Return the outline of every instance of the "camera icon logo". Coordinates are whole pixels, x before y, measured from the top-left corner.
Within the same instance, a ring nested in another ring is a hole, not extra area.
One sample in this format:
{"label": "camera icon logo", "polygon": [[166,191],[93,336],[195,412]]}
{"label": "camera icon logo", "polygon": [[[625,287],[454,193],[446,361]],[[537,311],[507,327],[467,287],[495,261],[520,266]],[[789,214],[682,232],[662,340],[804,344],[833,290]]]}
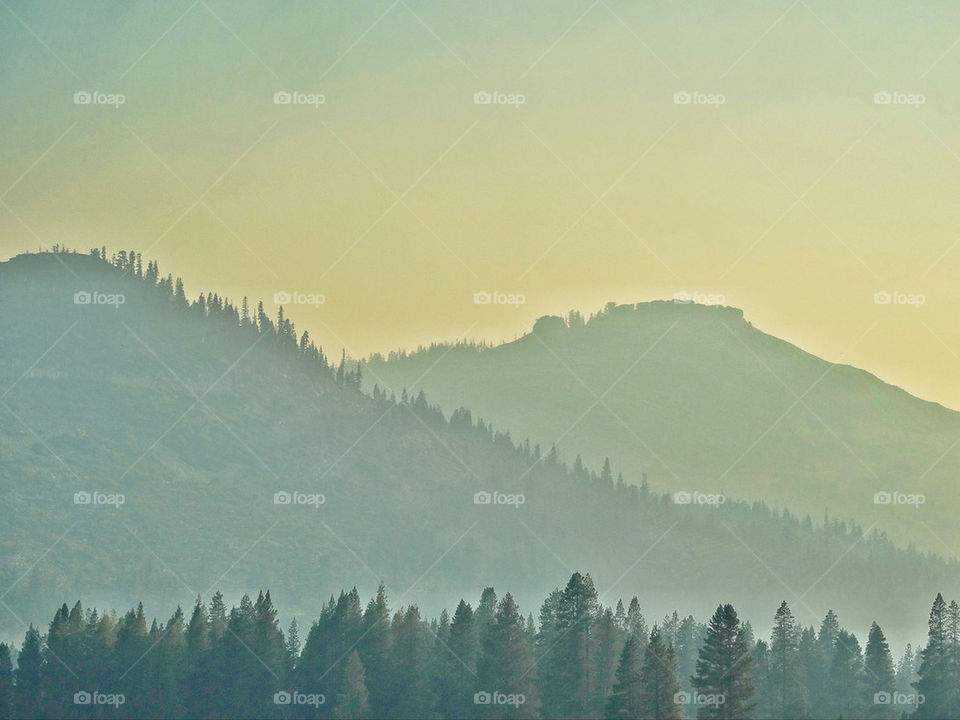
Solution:
{"label": "camera icon logo", "polygon": [[492,703],[492,698],[491,693],[485,691],[481,691],[474,694],[474,703],[478,705],[488,705]]}
{"label": "camera icon logo", "polygon": [[673,98],[675,104],[680,105],[687,105],[691,104],[692,98],[691,94],[686,91],[679,91],[674,94]]}
{"label": "camera icon logo", "polygon": [[492,96],[490,92],[484,91],[479,91],[474,94],[473,98],[474,104],[479,105],[488,105],[492,103]]}
{"label": "camera icon logo", "polygon": [[92,702],[92,696],[90,692],[84,691],[81,691],[74,693],[73,700],[74,704],[81,705],[90,705]]}
{"label": "camera icon logo", "polygon": [[892,503],[892,496],[890,492],[884,491],[880,491],[874,494],[874,503],[878,505],[888,505]]}
{"label": "camera icon logo", "polygon": [[874,704],[881,705],[888,705],[892,703],[892,697],[890,693],[885,691],[881,691],[874,694],[873,700]]}
{"label": "camera icon logo", "polygon": [[879,291],[874,294],[873,298],[875,304],[880,305],[887,305],[891,304],[891,294],[886,291]]}
{"label": "camera icon logo", "polygon": [[74,293],[73,300],[74,304],[81,305],[87,305],[91,304],[92,300],[92,294],[86,291],[78,291]]}
{"label": "camera icon logo", "polygon": [[278,305],[286,305],[291,303],[292,298],[291,293],[284,291],[280,291],[274,294],[274,303]]}
{"label": "camera icon logo", "polygon": [[74,93],[73,100],[76,105],[86,105],[91,104],[92,100],[92,94],[86,91],[79,91]]}
{"label": "camera icon logo", "polygon": [[890,92],[884,91],[879,91],[874,94],[874,103],[877,105],[888,105],[892,103],[892,96]]}
{"label": "camera icon logo", "polygon": [[279,691],[274,694],[273,700],[275,704],[282,705],[289,705],[292,701],[292,697],[290,693],[285,691]]}
{"label": "camera icon logo", "polygon": [[74,494],[74,503],[78,505],[87,505],[92,503],[92,497],[90,493],[85,491],[79,491]]}
{"label": "camera icon logo", "polygon": [[292,501],[292,497],[290,493],[285,491],[282,491],[274,493],[274,504],[279,505],[289,505]]}
{"label": "camera icon logo", "polygon": [[292,96],[290,92],[285,91],[281,91],[274,92],[273,99],[274,104],[279,105],[290,105],[292,101]]}
{"label": "camera icon logo", "polygon": [[479,305],[489,305],[492,301],[492,297],[490,293],[485,291],[481,291],[474,293],[473,298],[474,304]]}
{"label": "camera icon logo", "polygon": [[691,503],[692,499],[691,493],[687,491],[681,491],[674,493],[673,498],[674,503],[683,505]]}
{"label": "camera icon logo", "polygon": [[490,492],[484,491],[480,491],[474,494],[474,504],[481,505],[488,505],[492,503],[492,496]]}

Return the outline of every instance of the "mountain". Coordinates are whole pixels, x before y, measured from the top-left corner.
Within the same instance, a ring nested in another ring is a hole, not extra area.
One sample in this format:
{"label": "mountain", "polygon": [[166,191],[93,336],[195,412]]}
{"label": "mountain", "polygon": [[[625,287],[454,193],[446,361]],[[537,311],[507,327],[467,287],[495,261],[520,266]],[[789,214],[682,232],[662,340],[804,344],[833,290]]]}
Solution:
{"label": "mountain", "polygon": [[[365,596],[383,579],[396,605],[421,602],[426,613],[453,606],[479,584],[511,588],[527,614],[571,568],[590,568],[604,603],[637,594],[649,618],[675,608],[705,617],[720,601],[735,599],[743,615],[762,629],[780,600],[789,599],[804,624],[816,623],[833,607],[850,626],[864,628],[876,618],[894,639],[915,640],[924,629],[916,611],[938,590],[955,596],[960,588],[959,564],[898,547],[881,535],[835,519],[823,526],[759,503],[681,504],[649,490],[634,469],[647,465],[624,454],[625,482],[615,482],[616,473],[567,465],[456,408],[444,415],[420,393],[393,398],[361,391],[361,371],[348,364],[331,365],[282,313],[275,319],[209,294],[188,303],[180,282],[133,255],[59,252],[22,255],[0,264],[0,495],[5,519],[0,549],[0,634],[22,637],[24,623],[46,620],[35,613],[80,596],[88,606],[117,607],[140,599],[154,607],[187,606],[220,587],[228,598],[252,587],[271,588],[292,615],[316,617],[330,593],[363,577]],[[515,364],[498,363],[502,380],[491,396],[534,397],[557,415],[576,404],[575,383],[538,378],[530,388],[512,383],[526,372],[522,358],[541,343],[535,336],[509,347],[485,352],[454,348],[424,377],[424,383],[509,355]],[[558,327],[545,335],[548,343],[585,333],[593,349],[577,367],[598,354],[602,327],[638,330],[632,310],[616,312],[578,331]],[[721,438],[701,447],[703,457],[721,447],[729,424],[759,423],[732,413],[703,419],[696,434],[706,442],[709,427]],[[655,387],[643,394],[643,404],[660,408],[665,430],[679,437],[692,427],[674,424],[669,388]],[[666,306],[655,313],[689,318],[703,331],[734,312]],[[738,411],[770,409],[741,373],[731,381],[754,400]],[[704,359],[679,355],[672,366],[691,379]],[[716,346],[718,379],[734,359]],[[569,438],[572,445],[590,445],[586,424]],[[711,390],[716,398],[731,392],[717,379]],[[600,384],[596,360],[587,381]],[[930,424],[944,411],[929,407]]]}
{"label": "mountain", "polygon": [[586,463],[595,467],[607,457],[635,481],[645,472],[653,489],[670,492],[698,490],[776,506],[820,518],[827,513],[880,529],[896,540],[954,557],[960,549],[960,492],[960,413],[919,399],[857,368],[828,362],[753,327],[736,308],[661,301],[608,307],[585,322],[581,315],[541,318],[531,332],[513,342],[493,347],[463,344],[370,358],[365,381],[416,392],[422,387],[444,409],[465,405],[494,425],[548,446],[556,441],[566,458],[581,454]]}

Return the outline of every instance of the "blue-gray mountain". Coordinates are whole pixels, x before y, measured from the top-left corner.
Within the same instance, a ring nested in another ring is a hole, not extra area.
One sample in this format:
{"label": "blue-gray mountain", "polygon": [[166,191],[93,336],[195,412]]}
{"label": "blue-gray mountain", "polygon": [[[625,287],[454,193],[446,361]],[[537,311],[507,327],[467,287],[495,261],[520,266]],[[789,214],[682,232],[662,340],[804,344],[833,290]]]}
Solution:
{"label": "blue-gray mountain", "polygon": [[416,393],[421,388],[446,411],[464,404],[496,426],[547,445],[557,441],[562,455],[571,461],[579,453],[588,466],[597,467],[607,457],[633,482],[646,471],[652,489],[671,492],[696,490],[788,508],[794,513],[855,519],[865,527],[877,527],[896,540],[951,557],[960,551],[960,492],[960,413],[917,398],[857,368],[825,361],[753,327],[738,309],[669,302],[609,306],[587,321],[580,315],[540,318],[532,332],[515,341],[494,347],[439,345],[410,354],[371,358],[365,380]]}
{"label": "blue-gray mountain", "polygon": [[[360,392],[361,378],[353,366],[329,363],[286,317],[268,318],[255,304],[247,311],[211,294],[190,303],[176,280],[125,252],[115,258],[62,252],[19,256],[0,265],[0,484],[5,520],[0,546],[1,632],[12,640],[49,608],[81,595],[89,605],[120,607],[141,598],[157,607],[187,606],[214,587],[231,597],[250,587],[268,587],[285,598],[285,610],[299,616],[317,616],[329,594],[349,582],[370,595],[382,578],[398,605],[419,601],[426,613],[450,606],[479,584],[512,588],[522,607],[534,607],[568,568],[590,567],[604,603],[636,594],[652,618],[675,608],[705,617],[722,598],[736,598],[743,615],[760,619],[786,598],[804,623],[817,623],[831,606],[860,631],[877,619],[894,641],[920,638],[924,628],[915,611],[939,591],[954,597],[960,590],[958,563],[920,555],[848,523],[832,520],[827,527],[764,506],[732,502],[716,506],[675,505],[671,497],[633,486],[643,466],[632,460],[622,483],[596,463],[567,468],[552,454],[498,433],[463,409],[444,416],[418,394],[398,399]],[[512,387],[518,397],[533,391],[545,405],[576,392],[576,381],[550,385],[546,377],[541,388]],[[436,367],[447,374],[454,363],[469,368],[487,353],[454,351]],[[677,438],[696,429],[664,413],[663,423]],[[668,391],[651,388],[645,401],[664,407]],[[702,423],[722,434],[733,412]],[[713,393],[724,387],[724,365],[715,364]],[[676,357],[676,369],[702,363],[702,358]],[[704,309],[667,308],[697,318]],[[616,313],[590,326],[622,323]],[[575,428],[569,444],[588,446]],[[648,471],[661,487],[662,472],[652,464]],[[719,441],[699,448],[703,455],[713,452]]]}

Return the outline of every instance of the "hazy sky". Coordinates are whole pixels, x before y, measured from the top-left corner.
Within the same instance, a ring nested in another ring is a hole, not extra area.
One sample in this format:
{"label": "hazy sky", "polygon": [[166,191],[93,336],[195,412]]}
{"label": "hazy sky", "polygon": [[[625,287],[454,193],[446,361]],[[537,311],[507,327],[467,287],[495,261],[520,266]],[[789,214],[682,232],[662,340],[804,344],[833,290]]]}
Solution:
{"label": "hazy sky", "polygon": [[[675,296],[677,292],[720,294],[757,326],[824,357],[862,367],[923,397],[960,409],[960,201],[960,7],[955,3],[778,1],[742,2],[592,0],[527,2],[389,0],[373,2],[3,2],[0,6],[0,257],[51,245],[136,249],[184,279],[191,297],[201,290],[271,300],[278,291],[324,294],[325,305],[288,307],[298,329],[309,329],[331,354],[381,351],[464,336],[497,341],[525,332],[539,315]],[[475,291],[523,294],[523,306],[473,304]],[[323,104],[274,104],[277,90],[325,96]],[[523,104],[474,104],[478,90],[523,96]],[[123,105],[74,103],[81,91],[124,95]],[[876,304],[880,291],[923,295],[922,304]],[[684,91],[720,104],[676,104],[675,93]],[[889,105],[874,102],[880,91],[895,93]]]}

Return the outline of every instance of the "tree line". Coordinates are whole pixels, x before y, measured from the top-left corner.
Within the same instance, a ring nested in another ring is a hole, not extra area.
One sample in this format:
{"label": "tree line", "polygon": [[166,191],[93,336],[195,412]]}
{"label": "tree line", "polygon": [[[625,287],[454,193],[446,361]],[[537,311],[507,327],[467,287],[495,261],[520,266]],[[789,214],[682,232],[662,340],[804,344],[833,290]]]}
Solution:
{"label": "tree line", "polygon": [[188,619],[179,607],[165,623],[148,622],[142,604],[121,616],[64,604],[55,614],[45,634],[30,626],[17,653],[0,643],[0,718],[156,717],[305,718],[737,718],[960,718],[960,606],[937,595],[930,612],[926,645],[915,655],[909,644],[896,666],[882,629],[873,622],[864,648],[830,610],[818,628],[800,626],[785,601],[776,611],[770,638],[758,638],[730,604],[721,604],[705,624],[675,612],[649,628],[637,598],[603,607],[589,575],[574,573],[566,585],[548,594],[537,618],[523,615],[509,592],[500,599],[492,586],[484,589],[475,608],[462,599],[453,613],[426,620],[414,604],[391,611],[384,586],[364,606],[356,589],[330,598],[302,641],[296,618],[283,633],[269,591],[228,610],[219,591],[207,605],[198,598]]}

